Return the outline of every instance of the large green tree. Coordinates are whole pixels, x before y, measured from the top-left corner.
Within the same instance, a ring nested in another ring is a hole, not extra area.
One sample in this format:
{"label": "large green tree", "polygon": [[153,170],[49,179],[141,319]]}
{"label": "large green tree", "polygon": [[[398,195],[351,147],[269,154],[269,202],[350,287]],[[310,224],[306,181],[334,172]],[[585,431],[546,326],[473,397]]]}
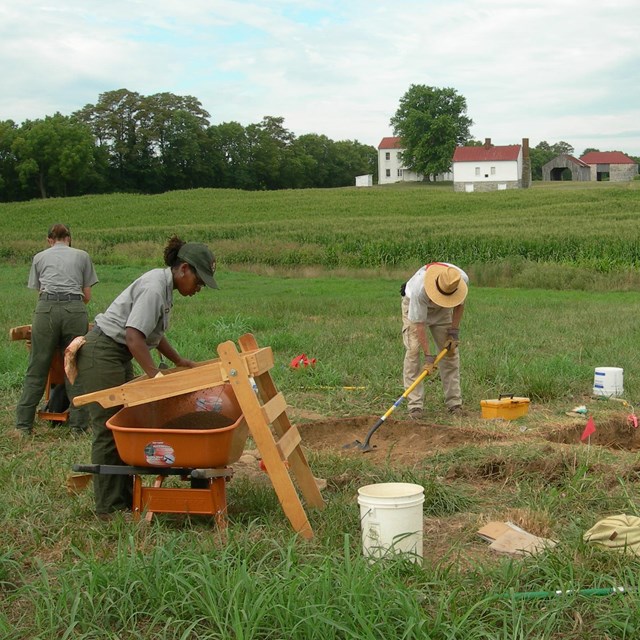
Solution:
{"label": "large green tree", "polygon": [[298,170],[297,177],[300,182],[294,186],[318,188],[335,186],[332,179],[333,171],[336,164],[336,156],[335,143],[325,135],[311,134],[304,134],[296,139],[291,146],[291,151],[295,159]]}
{"label": "large green tree", "polygon": [[87,182],[93,171],[94,153],[94,140],[87,126],[73,118],[57,113],[53,116],[47,116],[44,120],[26,121],[17,133],[11,147],[17,159],[16,169],[22,185],[28,189],[30,185],[37,188],[40,197],[76,195],[83,192],[82,185]]}
{"label": "large green tree", "polygon": [[288,172],[288,151],[295,137],[291,132],[284,127],[284,117],[264,116],[260,123],[247,126],[246,131],[251,152],[250,156],[251,168],[254,181],[253,189],[276,189],[287,188],[290,182],[287,178]]}
{"label": "large green tree", "polygon": [[473,121],[466,116],[467,108],[466,99],[451,88],[439,88],[422,85],[411,85],[409,89],[402,97],[398,108],[391,120],[394,133],[401,138],[404,150],[402,160],[405,167],[427,177],[449,171],[455,147],[464,144],[470,137],[469,131]]}
{"label": "large green tree", "polygon": [[20,187],[17,172],[17,159],[13,147],[13,143],[18,133],[18,127],[13,120],[7,120],[5,121],[0,121],[0,200],[5,201],[9,201],[18,199],[20,195]]}
{"label": "large green tree", "polygon": [[253,184],[251,177],[250,156],[251,152],[246,130],[240,123],[232,121],[209,127],[206,133],[208,141],[206,153],[207,162],[211,173],[211,179],[210,186],[224,188],[251,189]]}
{"label": "large green tree", "polygon": [[190,188],[201,186],[205,169],[203,162],[203,147],[206,141],[206,129],[209,125],[209,113],[204,110],[200,102],[194,96],[180,96],[167,92],[163,92],[140,99],[139,120],[139,138],[149,158],[150,179],[154,182],[148,185],[147,190],[156,191]]}
{"label": "large green tree", "polygon": [[202,159],[204,152],[202,148],[206,141],[205,133],[209,123],[209,116],[197,99],[191,96],[180,96],[167,92],[145,96],[125,88],[100,94],[97,104],[88,104],[74,115],[89,125],[99,146],[106,150],[111,170],[111,182],[116,189],[145,191],[150,192],[197,186],[203,171]]}
{"label": "large green tree", "polygon": [[140,137],[140,115],[142,96],[138,93],[123,89],[101,93],[96,104],[88,104],[73,115],[88,124],[95,137],[97,145],[105,151],[108,158],[110,173],[108,179],[113,188],[119,190],[136,190],[138,186],[138,177],[149,160],[149,153]]}

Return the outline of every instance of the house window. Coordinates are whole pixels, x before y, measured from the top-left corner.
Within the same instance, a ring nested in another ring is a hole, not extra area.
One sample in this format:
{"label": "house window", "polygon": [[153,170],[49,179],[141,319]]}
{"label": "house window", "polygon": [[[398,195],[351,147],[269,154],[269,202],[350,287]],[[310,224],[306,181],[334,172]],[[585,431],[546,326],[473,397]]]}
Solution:
{"label": "house window", "polygon": [[397,152],[397,159],[400,160],[401,158],[401,152]]}
{"label": "house window", "polygon": [[491,175],[495,175],[496,174],[496,170],[495,166],[492,166],[490,169],[490,171]]}
{"label": "house window", "polygon": [[385,154],[385,158],[386,160],[390,160],[390,152],[386,152]]}
{"label": "house window", "polygon": [[386,169],[386,177],[390,177],[391,173],[390,169]]}
{"label": "house window", "polygon": [[398,177],[402,177],[403,175],[403,169],[398,169],[397,171],[397,175]]}
{"label": "house window", "polygon": [[480,176],[480,167],[475,167],[475,176]]}

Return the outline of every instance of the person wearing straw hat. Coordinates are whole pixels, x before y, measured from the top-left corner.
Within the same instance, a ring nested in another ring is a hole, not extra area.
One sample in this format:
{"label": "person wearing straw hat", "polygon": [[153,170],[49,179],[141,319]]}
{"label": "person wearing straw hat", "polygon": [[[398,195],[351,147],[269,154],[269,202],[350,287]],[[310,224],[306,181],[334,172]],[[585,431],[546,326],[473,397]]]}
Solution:
{"label": "person wearing straw hat", "polygon": [[[462,413],[462,403],[460,383],[460,361],[458,349],[460,324],[468,291],[469,278],[461,268],[449,263],[434,262],[421,267],[401,288],[402,300],[403,342],[405,349],[403,368],[403,381],[405,389],[409,388],[424,370],[432,371],[437,353],[446,348],[449,353],[439,361],[439,372],[443,387],[446,406],[451,413]],[[422,417],[424,393],[423,384],[419,384],[407,397],[407,406],[410,419],[418,420]],[[430,350],[427,326],[435,344],[436,352]],[[421,352],[424,356],[424,365],[421,365]]]}
{"label": "person wearing straw hat", "polygon": [[[86,394],[127,383],[134,378],[133,359],[150,379],[161,375],[161,368],[154,362],[151,352],[153,348],[177,366],[194,367],[196,363],[181,356],[170,343],[166,337],[173,300],[173,291],[177,290],[182,296],[193,296],[205,287],[218,289],[214,276],[216,264],[214,255],[205,244],[182,241],[178,236],[172,236],[164,249],[164,260],[166,267],[151,270],[139,277],[114,300],[105,312],[96,316],[93,329],[88,333],[76,356],[77,375]],[[95,511],[99,519],[109,519],[114,513],[131,509],[133,483],[130,475],[99,475],[94,476]],[[90,403],[89,408],[93,433],[91,461],[95,464],[122,465],[112,433],[105,423],[122,407],[103,408],[99,403]]]}

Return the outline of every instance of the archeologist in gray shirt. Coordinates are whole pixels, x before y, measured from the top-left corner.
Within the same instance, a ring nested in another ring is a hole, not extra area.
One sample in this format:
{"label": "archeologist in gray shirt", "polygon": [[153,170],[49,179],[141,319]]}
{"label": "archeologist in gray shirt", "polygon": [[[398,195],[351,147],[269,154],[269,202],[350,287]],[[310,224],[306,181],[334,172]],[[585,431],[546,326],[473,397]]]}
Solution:
{"label": "archeologist in gray shirt", "polygon": [[[215,269],[215,258],[206,245],[199,243],[186,243],[174,235],[164,249],[164,261],[168,268],[151,270],[140,277],[119,295],[104,313],[96,316],[94,329],[86,335],[86,341],[77,354],[78,377],[85,393],[90,393],[123,384],[134,377],[132,359],[136,360],[148,378],[156,377],[161,372],[151,354],[151,349],[157,348],[160,354],[178,366],[193,367],[196,363],[179,355],[165,336],[173,303],[173,292],[176,288],[182,296],[193,296],[205,286],[218,288],[213,276]],[[95,506],[97,517],[107,519],[115,512],[130,509],[132,505],[132,477],[124,475],[98,475],[94,477]],[[93,432],[92,464],[122,465],[113,436],[106,423],[121,407],[104,408],[96,402],[89,405]]]}
{"label": "archeologist in gray shirt", "polygon": [[[38,291],[39,295],[31,326],[31,349],[23,390],[16,409],[16,427],[21,434],[26,436],[32,433],[37,406],[44,394],[50,369],[56,350],[64,350],[74,338],[86,334],[88,327],[88,314],[86,306],[91,298],[91,288],[98,280],[92,261],[87,252],[71,247],[71,232],[65,224],[57,223],[50,227],[47,238],[48,248],[36,254],[33,258],[27,286]],[[71,406],[68,421],[73,432],[80,433],[86,428],[87,415],[85,410]],[[66,393],[70,400],[81,392],[77,383],[72,386],[65,376]]]}
{"label": "archeologist in gray shirt", "polygon": [[[460,362],[458,349],[459,329],[464,310],[464,304],[468,290],[468,276],[463,270],[453,264],[436,262],[423,266],[401,287],[402,301],[401,305],[403,326],[402,331],[405,354],[403,365],[403,378],[405,389],[409,388],[424,369],[432,371],[437,353],[447,347],[448,355],[440,360],[439,369],[447,407],[451,413],[462,413],[462,400],[460,384]],[[420,384],[407,396],[409,417],[415,420],[422,419],[424,386]],[[436,353],[431,353],[427,331],[427,326],[435,343]],[[424,354],[425,366],[420,365],[420,353]]]}

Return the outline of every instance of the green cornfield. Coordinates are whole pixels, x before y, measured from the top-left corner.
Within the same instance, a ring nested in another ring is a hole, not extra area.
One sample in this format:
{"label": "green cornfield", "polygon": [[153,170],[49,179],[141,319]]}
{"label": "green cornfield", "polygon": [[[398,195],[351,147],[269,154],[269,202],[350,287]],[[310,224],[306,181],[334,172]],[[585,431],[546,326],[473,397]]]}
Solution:
{"label": "green cornfield", "polygon": [[[574,274],[575,283],[549,282],[550,288],[588,288],[584,274],[628,274],[640,266],[640,181],[625,184],[601,183],[586,185],[539,183],[530,189],[485,193],[454,193],[450,185],[408,185],[384,187],[266,192],[247,192],[224,190],[198,190],[150,196],[123,194],[0,205],[0,223],[4,241],[0,253],[2,260],[27,261],[42,245],[42,232],[53,221],[61,220],[71,225],[76,239],[99,263],[127,264],[132,253],[143,263],[154,261],[167,236],[174,233],[213,244],[222,265],[260,265],[277,268],[368,269],[412,269],[417,262],[434,259],[454,262],[473,271],[477,279],[499,277],[499,283],[516,278],[531,265],[561,265]],[[583,274],[575,279],[575,269]]]}

